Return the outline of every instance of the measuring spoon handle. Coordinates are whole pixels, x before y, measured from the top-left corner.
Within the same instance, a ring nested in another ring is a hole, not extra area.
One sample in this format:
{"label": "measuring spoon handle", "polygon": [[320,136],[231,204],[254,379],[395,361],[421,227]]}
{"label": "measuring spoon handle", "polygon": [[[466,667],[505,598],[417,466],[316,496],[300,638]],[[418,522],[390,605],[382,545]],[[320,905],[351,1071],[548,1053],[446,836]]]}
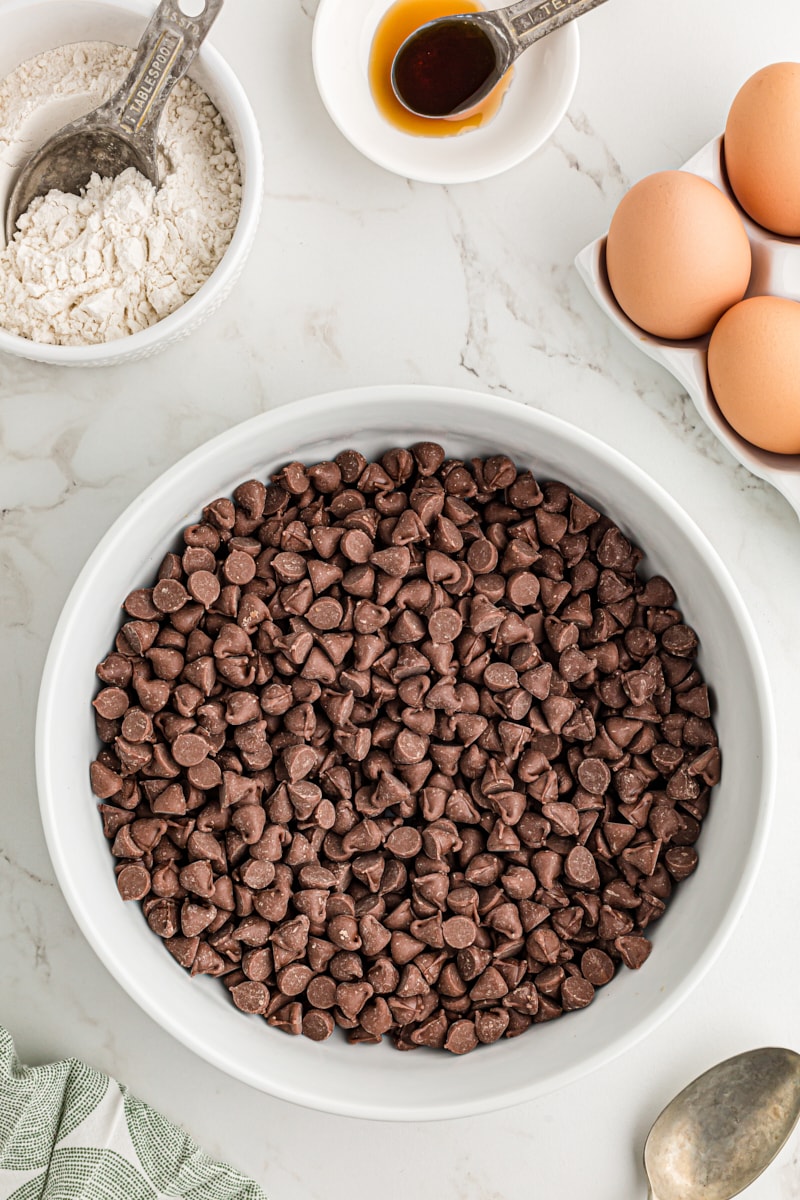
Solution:
{"label": "measuring spoon handle", "polygon": [[153,141],[159,121],[172,90],[189,68],[223,6],[224,0],[205,0],[204,10],[196,16],[186,15],[180,8],[179,0],[161,0],[140,41],[133,66],[120,88],[99,110],[113,121],[128,139],[145,143]]}
{"label": "measuring spoon handle", "polygon": [[492,14],[502,19],[518,53],[563,25],[583,15],[606,1],[604,0],[517,0],[519,1],[496,11]]}

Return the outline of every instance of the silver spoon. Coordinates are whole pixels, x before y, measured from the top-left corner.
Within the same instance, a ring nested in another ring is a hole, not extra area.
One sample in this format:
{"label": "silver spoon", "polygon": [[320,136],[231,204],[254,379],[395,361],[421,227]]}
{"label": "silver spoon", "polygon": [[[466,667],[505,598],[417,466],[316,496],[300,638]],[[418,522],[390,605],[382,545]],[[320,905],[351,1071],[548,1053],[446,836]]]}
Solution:
{"label": "silver spoon", "polygon": [[54,189],[78,194],[95,172],[105,178],[114,178],[133,165],[158,189],[157,128],[169,95],[190,66],[225,0],[205,0],[203,12],[191,17],[182,11],[178,0],[161,0],[141,39],[131,71],[117,92],[99,108],[60,129],[24,165],[10,196],[5,225],[7,242],[12,240],[19,219],[33,199]]}
{"label": "silver spoon", "polygon": [[487,96],[519,56],[532,45],[558,28],[597,7],[603,0],[519,0],[506,8],[438,18],[422,25],[403,42],[392,61],[391,82],[396,97],[408,111],[423,117],[455,117],[477,107]]}
{"label": "silver spoon", "polygon": [[729,1200],[753,1182],[763,1172],[784,1145],[800,1115],[800,1055],[783,1048],[762,1048],[743,1053],[720,1063],[689,1084],[662,1112],[650,1130],[644,1149],[644,1162],[650,1185],[650,1200]]}

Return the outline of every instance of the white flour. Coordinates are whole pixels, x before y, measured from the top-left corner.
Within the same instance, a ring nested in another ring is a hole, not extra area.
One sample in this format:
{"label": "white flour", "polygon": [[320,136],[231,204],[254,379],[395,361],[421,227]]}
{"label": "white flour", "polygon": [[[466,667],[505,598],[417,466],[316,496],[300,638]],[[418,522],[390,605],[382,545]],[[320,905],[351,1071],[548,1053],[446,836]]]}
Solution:
{"label": "white flour", "polygon": [[[112,181],[94,177],[81,197],[54,191],[34,201],[21,219],[14,241],[0,253],[0,327],[38,343],[84,345],[110,341],[146,328],[177,309],[198,290],[216,268],[234,233],[241,201],[241,178],[235,150],[224,122],[206,94],[192,81],[183,79],[170,98],[159,129],[161,187],[158,191],[132,167]],[[66,45],[25,62],[0,84],[0,157],[7,159],[27,120],[55,97],[86,97],[83,112],[92,110],[116,90],[133,62],[133,50],[99,41]]]}

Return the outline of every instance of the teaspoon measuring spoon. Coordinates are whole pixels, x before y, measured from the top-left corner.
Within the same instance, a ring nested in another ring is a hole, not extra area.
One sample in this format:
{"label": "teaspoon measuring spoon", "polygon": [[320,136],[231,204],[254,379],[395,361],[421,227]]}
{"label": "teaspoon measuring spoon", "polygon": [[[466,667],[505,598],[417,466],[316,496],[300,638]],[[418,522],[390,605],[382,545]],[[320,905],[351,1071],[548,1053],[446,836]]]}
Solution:
{"label": "teaspoon measuring spoon", "polygon": [[800,1115],[800,1056],[789,1049],[763,1048],[745,1052],[717,1065],[691,1083],[669,1103],[652,1126],[645,1145],[644,1162],[650,1185],[649,1200],[729,1200],[749,1185],[766,1169],[785,1143]]}
{"label": "teaspoon measuring spoon", "polygon": [[117,92],[99,108],[60,129],[24,165],[10,196],[5,225],[7,242],[13,238],[18,220],[34,198],[55,189],[68,193],[79,193],[95,172],[104,178],[114,178],[133,165],[158,189],[157,129],[170,93],[191,65],[225,0],[205,0],[203,11],[194,17],[184,14],[178,0],[161,0],[141,39],[131,71]]}
{"label": "teaspoon measuring spoon", "polygon": [[493,10],[437,18],[422,25],[403,42],[392,61],[391,82],[396,97],[408,111],[423,117],[456,117],[476,108],[488,95],[519,56],[532,45],[567,23],[597,7],[605,0],[519,0],[509,6]]}

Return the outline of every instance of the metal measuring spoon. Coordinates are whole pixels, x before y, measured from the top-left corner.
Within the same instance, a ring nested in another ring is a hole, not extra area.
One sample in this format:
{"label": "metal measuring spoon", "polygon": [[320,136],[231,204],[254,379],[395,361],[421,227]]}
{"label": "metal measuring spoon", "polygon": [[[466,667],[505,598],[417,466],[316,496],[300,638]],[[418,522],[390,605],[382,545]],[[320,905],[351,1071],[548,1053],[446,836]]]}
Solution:
{"label": "metal measuring spoon", "polygon": [[650,1130],[644,1150],[644,1162],[650,1185],[650,1200],[729,1200],[753,1182],[763,1172],[784,1145],[800,1115],[800,1055],[783,1048],[764,1048],[742,1053],[715,1066],[688,1085],[662,1112]]}
{"label": "metal measuring spoon", "polygon": [[17,222],[34,198],[55,189],[68,193],[79,193],[95,172],[105,178],[114,178],[133,165],[158,189],[157,129],[169,95],[191,65],[225,0],[206,0],[202,13],[189,17],[180,8],[179,0],[161,0],[141,39],[132,69],[117,92],[97,109],[62,128],[43,145],[23,167],[10,196],[5,223],[7,242],[13,238]]}
{"label": "metal measuring spoon", "polygon": [[438,18],[423,24],[402,43],[392,62],[391,82],[396,97],[408,111],[423,117],[455,117],[477,107],[489,94],[517,58],[532,45],[565,24],[597,7],[605,0],[519,0],[505,8]]}

